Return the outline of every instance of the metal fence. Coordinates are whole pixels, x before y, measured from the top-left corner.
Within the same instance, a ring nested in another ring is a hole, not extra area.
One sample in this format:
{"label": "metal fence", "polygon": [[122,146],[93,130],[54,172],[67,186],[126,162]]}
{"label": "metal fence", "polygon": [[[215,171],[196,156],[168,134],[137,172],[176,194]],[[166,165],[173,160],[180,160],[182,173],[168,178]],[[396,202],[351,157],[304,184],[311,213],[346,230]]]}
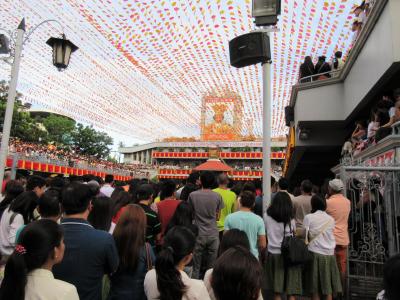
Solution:
{"label": "metal fence", "polygon": [[340,178],[346,183],[346,195],[350,199],[352,208],[349,223],[350,242],[348,256],[347,299],[376,299],[376,295],[382,288],[383,266],[387,258],[400,252],[400,165],[373,167],[360,165],[358,166],[342,166]]}

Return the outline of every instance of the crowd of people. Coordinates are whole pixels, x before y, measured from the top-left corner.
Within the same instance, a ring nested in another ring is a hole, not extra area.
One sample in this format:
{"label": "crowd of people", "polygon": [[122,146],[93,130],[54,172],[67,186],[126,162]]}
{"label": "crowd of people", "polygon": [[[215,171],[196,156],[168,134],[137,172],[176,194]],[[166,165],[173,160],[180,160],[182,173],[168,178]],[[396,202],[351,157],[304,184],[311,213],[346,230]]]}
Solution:
{"label": "crowd of people", "polygon": [[[341,51],[336,51],[330,62],[326,62],[326,55],[319,56],[317,62],[314,64],[311,56],[306,56],[303,63],[301,64],[299,74],[299,83],[304,83],[318,80],[322,80],[330,78],[339,76],[339,71],[344,67],[343,54]],[[356,6],[353,12],[353,22],[351,28],[352,33],[353,31],[353,38],[351,48],[352,48],[360,35],[373,7],[375,2],[374,0],[364,0],[360,5]]]}
{"label": "crowd of people", "polygon": [[138,164],[124,164],[102,159],[95,156],[86,155],[68,147],[61,147],[51,144],[27,142],[14,138],[10,138],[9,152],[10,154],[17,153],[21,158],[38,160],[42,162],[46,162],[60,164],[60,163],[66,166],[81,168],[94,168],[108,172],[131,172],[135,175],[144,176],[144,173],[140,170],[148,169],[148,165]]}
{"label": "crowd of people", "polygon": [[302,83],[325,79],[338,76],[339,72],[343,67],[344,63],[342,59],[342,51],[336,51],[332,60],[330,64],[326,60],[326,56],[319,56],[317,61],[315,65],[314,64],[311,56],[306,56],[303,63],[300,66],[300,70],[299,74],[300,78],[299,82]]}
{"label": "crowd of people", "polygon": [[391,93],[382,96],[382,97],[370,111],[370,120],[358,120],[355,124],[355,128],[350,137],[343,146],[342,151],[342,156],[347,157],[351,157],[359,153],[370,146],[374,145],[392,133],[392,125],[400,121],[400,88],[397,88]]}
{"label": "crowd of people", "polygon": [[351,30],[354,33],[353,38],[353,45],[354,45],[366,23],[366,22],[375,3],[375,0],[364,0],[360,5],[356,7],[353,11],[354,16]]}
{"label": "crowd of people", "polygon": [[[207,172],[192,173],[184,185],[180,186],[170,179],[156,184],[147,180],[134,180],[117,187],[112,175],[107,175],[102,185],[91,175],[69,179],[55,177],[48,180],[33,174],[25,183],[7,178],[3,198],[0,204],[0,243],[1,263],[4,273],[0,288],[0,299],[14,300],[31,299],[155,299],[175,300],[180,299],[251,300],[266,299],[269,291],[274,299],[296,299],[299,295],[317,299],[331,299],[345,290],[346,261],[349,242],[348,225],[351,203],[343,194],[344,187],[341,179],[331,179],[321,191],[307,179],[302,182],[299,196],[288,193],[289,183],[284,177],[273,183],[273,192],[267,197],[268,207],[263,214],[261,188],[259,182],[233,185],[226,174]],[[400,255],[389,260],[385,267],[383,299],[392,300],[400,298],[400,290],[396,281],[400,272]]]}

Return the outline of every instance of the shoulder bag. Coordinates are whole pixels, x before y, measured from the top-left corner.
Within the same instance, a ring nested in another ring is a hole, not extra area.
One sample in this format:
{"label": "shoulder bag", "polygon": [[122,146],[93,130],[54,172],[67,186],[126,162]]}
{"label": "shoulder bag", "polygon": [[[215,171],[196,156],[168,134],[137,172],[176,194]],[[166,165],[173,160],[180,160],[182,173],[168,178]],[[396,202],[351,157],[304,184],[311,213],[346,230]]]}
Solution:
{"label": "shoulder bag", "polygon": [[283,258],[286,267],[303,265],[312,260],[312,254],[308,251],[308,247],[302,239],[297,238],[294,234],[290,224],[289,223],[290,232],[290,236],[285,236],[286,223],[284,226],[284,230],[282,243],[281,248],[281,254]]}
{"label": "shoulder bag", "polygon": [[305,240],[305,244],[308,245],[312,243],[313,241],[317,240],[317,238],[327,231],[327,230],[331,224],[331,221],[328,221],[328,222],[323,225],[325,226],[323,226],[321,231],[313,238],[309,240],[309,231],[308,234],[306,236]]}

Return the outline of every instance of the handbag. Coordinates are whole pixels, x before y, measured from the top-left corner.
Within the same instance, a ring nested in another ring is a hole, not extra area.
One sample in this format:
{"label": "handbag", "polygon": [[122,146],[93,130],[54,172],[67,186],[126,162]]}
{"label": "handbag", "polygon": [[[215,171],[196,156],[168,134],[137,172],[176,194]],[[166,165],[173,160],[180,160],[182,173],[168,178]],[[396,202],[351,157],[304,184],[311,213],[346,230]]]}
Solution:
{"label": "handbag", "polygon": [[150,253],[150,246],[146,241],[145,245],[146,253],[146,261],[147,271],[149,271],[153,269],[153,265]]}
{"label": "handbag", "polygon": [[281,248],[281,254],[284,261],[285,267],[298,266],[303,265],[312,260],[312,255],[309,251],[307,246],[303,240],[298,238],[294,236],[293,231],[290,224],[289,225],[291,236],[285,236],[286,222],[284,225],[284,231],[282,243]]}

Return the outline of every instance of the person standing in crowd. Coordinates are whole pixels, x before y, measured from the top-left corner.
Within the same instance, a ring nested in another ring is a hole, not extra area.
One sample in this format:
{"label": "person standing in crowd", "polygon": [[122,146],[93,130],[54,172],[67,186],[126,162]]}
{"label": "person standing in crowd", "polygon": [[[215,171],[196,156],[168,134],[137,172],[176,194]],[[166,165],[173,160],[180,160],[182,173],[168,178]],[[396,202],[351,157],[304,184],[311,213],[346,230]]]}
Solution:
{"label": "person standing in crowd", "polygon": [[341,280],[334,253],[336,244],[333,231],[335,226],[335,220],[325,212],[327,206],[325,198],[315,195],[311,197],[311,204],[312,208],[311,213],[306,215],[304,219],[305,236],[309,251],[313,254],[313,259],[306,268],[305,275],[307,284],[307,292],[312,295],[312,300],[319,300],[321,296],[328,300],[332,300],[332,296],[342,292]]}
{"label": "person standing in crowd", "polygon": [[117,270],[118,264],[118,253],[113,239],[111,235],[104,231],[94,229],[87,221],[92,205],[93,195],[91,189],[85,184],[77,182],[73,182],[62,190],[61,202],[64,213],[64,217],[61,222],[62,227],[64,231],[64,238],[66,247],[64,259],[59,265],[55,266],[54,271],[55,278],[66,281],[76,286],[80,299],[84,300],[101,299],[102,291],[102,280],[104,274],[112,274]]}
{"label": "person standing in crowd", "polygon": [[53,221],[58,223],[61,217],[61,202],[60,204],[61,196],[61,191],[57,189],[53,188],[49,188],[38,201],[38,205],[37,209],[41,219],[48,219],[53,220]]}
{"label": "person standing in crowd", "polygon": [[383,284],[384,290],[380,292],[377,296],[377,300],[396,300],[400,299],[400,284],[399,286],[400,278],[400,254],[397,254],[388,259],[385,263],[383,271]]}
{"label": "person standing in crowd", "polygon": [[222,239],[222,235],[224,231],[224,224],[226,217],[232,213],[236,210],[236,194],[228,189],[229,180],[228,176],[224,173],[221,173],[217,178],[217,180],[219,187],[213,190],[213,191],[217,193],[221,196],[224,203],[224,207],[221,211],[220,216],[217,222],[217,228],[218,226],[220,240]]}
{"label": "person standing in crowd", "polygon": [[15,198],[24,192],[24,188],[23,187],[18,181],[14,180],[9,180],[6,185],[5,188],[5,194],[4,198],[0,203],[0,219],[4,211],[11,203]]}
{"label": "person standing in crowd", "polygon": [[[263,218],[263,196],[265,195],[261,194],[263,195],[256,196],[254,211],[254,213]],[[272,175],[271,178],[271,197],[269,200],[267,196],[267,201],[270,201],[266,203],[268,207],[271,200],[274,196],[276,194],[276,190],[275,185],[276,187],[276,181],[274,177]]]}
{"label": "person standing in crowd", "polygon": [[[311,77],[308,77],[314,75],[315,72],[314,67],[311,56],[306,56],[303,63],[300,66],[300,82],[302,83],[307,82],[311,82]],[[304,78],[307,77],[309,78]]]}
{"label": "person standing in crowd", "polygon": [[185,201],[181,201],[179,205],[177,206],[176,210],[167,227],[165,235],[170,229],[171,229],[176,226],[182,226],[191,230],[193,234],[194,234],[196,238],[198,234],[198,227],[194,224],[193,223],[193,211],[190,205]]}
{"label": "person standing in crowd", "polygon": [[376,142],[380,141],[381,140],[391,134],[392,130],[391,126],[396,123],[400,121],[400,101],[397,101],[395,104],[395,110],[394,114],[387,123],[379,127],[376,133],[375,138]]}
{"label": "person standing in crowd", "polygon": [[267,231],[268,247],[268,256],[264,264],[265,274],[265,283],[266,287],[274,292],[275,296],[274,300],[281,300],[283,294],[287,294],[288,300],[295,300],[295,295],[302,295],[303,291],[302,286],[302,270],[301,266],[295,266],[285,267],[283,258],[281,254],[281,247],[284,237],[293,235],[296,227],[295,223],[293,205],[288,193],[284,192],[278,192],[272,200],[271,204],[267,211],[265,219],[265,224]]}
{"label": "person standing in crowd", "polygon": [[[43,194],[41,198],[38,199],[37,206],[37,211],[40,216],[40,219],[49,219],[54,221],[58,223],[61,216],[60,195],[61,191],[55,188],[50,188]],[[17,230],[15,240],[18,244],[20,234],[26,225],[23,225]]]}
{"label": "person standing in crowd", "polygon": [[36,193],[32,191],[28,191],[22,193],[12,201],[10,205],[5,209],[1,218],[0,225],[0,251],[3,257],[3,262],[12,253],[16,244],[16,238],[18,230],[23,226],[28,224],[34,220],[34,211],[37,206],[37,202],[38,198]]}
{"label": "person standing in crowd", "polygon": [[35,175],[34,175],[30,177],[29,178],[26,185],[26,191],[31,191],[35,193],[38,199],[39,198],[42,196],[46,189],[46,183],[45,179],[39,176]]}
{"label": "person standing in crowd", "polygon": [[161,239],[161,224],[158,217],[157,213],[153,211],[150,207],[153,201],[154,190],[150,184],[142,184],[137,190],[136,197],[139,206],[142,207],[146,215],[147,221],[146,240],[152,247],[154,251],[155,246],[159,244]]}
{"label": "person standing in crowd", "polygon": [[197,279],[201,278],[201,273],[203,266],[205,270],[211,268],[216,258],[219,245],[219,234],[217,226],[217,220],[219,219],[220,211],[225,207],[221,196],[217,193],[212,191],[211,189],[214,183],[214,175],[211,171],[206,171],[201,174],[200,181],[203,189],[190,193],[188,201],[194,212],[194,223],[199,227],[199,235],[197,236],[193,259],[193,278]]}
{"label": "person standing in crowd", "polygon": [[127,299],[146,300],[144,289],[144,279],[146,274],[151,268],[155,261],[155,257],[150,245],[146,243],[144,233],[146,229],[146,216],[144,211],[139,205],[130,204],[125,209],[120,218],[114,231],[113,235],[118,251],[120,262],[117,272],[110,276],[111,286],[107,300],[123,300]]}
{"label": "person standing in crowd", "polygon": [[0,196],[4,196],[6,191],[6,187],[7,183],[11,180],[11,172],[10,170],[6,170],[4,173],[4,174],[1,190],[1,194]]}
{"label": "person standing in crowd", "polygon": [[112,234],[116,224],[112,222],[112,203],[109,197],[103,196],[99,197],[94,197],[92,201],[92,208],[90,212],[88,217],[88,221],[95,229],[104,231],[108,232]]}
{"label": "person standing in crowd", "polygon": [[187,201],[189,197],[190,193],[199,189],[200,187],[200,173],[198,172],[194,172],[190,174],[187,180],[187,182],[181,193],[180,198],[180,200]]}
{"label": "person standing in crowd", "polygon": [[123,191],[119,191],[116,193],[114,193],[118,190],[116,188],[111,196],[115,198],[111,198],[112,206],[112,222],[116,224],[118,221],[120,216],[128,204],[134,204],[133,197],[129,192]]}
{"label": "person standing in crowd", "polygon": [[[332,64],[332,66],[334,71],[338,71],[342,69],[344,65],[344,63],[342,59],[342,52],[340,51],[336,51],[334,57]],[[334,75],[334,77],[338,77],[339,76],[339,72],[336,72]]]}
{"label": "person standing in crowd", "polygon": [[335,252],[336,259],[341,277],[342,286],[344,287],[346,273],[347,259],[347,252],[349,243],[348,222],[351,209],[351,201],[342,195],[344,187],[343,182],[339,179],[334,179],[329,181],[328,188],[328,192],[327,207],[326,212],[335,219],[335,223],[334,234],[336,243]]}
{"label": "person standing in crowd", "polygon": [[114,190],[113,184],[114,182],[114,176],[110,174],[107,174],[105,177],[105,182],[103,186],[101,187],[100,192],[101,193],[106,196],[110,198]]}
{"label": "person standing in crowd", "polygon": [[163,237],[169,223],[175,212],[178,205],[180,204],[181,200],[177,200],[175,195],[176,191],[176,185],[174,181],[170,180],[167,180],[162,183],[160,198],[164,199],[157,203],[157,210],[158,214],[161,224],[161,236]]}
{"label": "person standing in crowd", "polygon": [[[314,77],[314,80],[318,80],[327,79],[331,77],[331,76],[328,72],[332,71],[331,70],[331,66],[326,62],[326,57],[324,56],[320,56],[318,59],[318,61],[315,66],[314,71],[315,69],[315,74],[319,76]],[[318,74],[322,74],[323,75],[318,75]]]}
{"label": "person standing in crowd", "polygon": [[156,258],[155,269],[150,270],[146,275],[144,283],[144,289],[148,300],[154,300],[158,299],[167,300],[206,300],[210,299],[206,288],[203,281],[189,278],[187,274],[183,271],[186,265],[188,265],[192,260],[196,239],[192,232],[188,229],[183,227],[178,226],[171,229],[166,236],[163,249]]}
{"label": "person standing in crowd", "polygon": [[53,266],[61,262],[63,259],[65,247],[63,239],[63,232],[59,225],[53,221],[44,219],[28,224],[21,233],[20,241],[11,255],[8,260],[5,269],[5,275],[0,288],[0,299],[19,300],[49,299],[56,300],[80,300],[75,286],[66,282],[55,279],[52,272]]}
{"label": "person standing in crowd", "polygon": [[292,201],[295,199],[294,195],[288,192],[289,185],[289,181],[286,178],[282,177],[278,180],[278,192],[283,192],[287,193]]}
{"label": "person standing in crowd", "polygon": [[313,186],[310,180],[303,180],[301,183],[301,195],[294,198],[293,203],[295,211],[295,215],[297,234],[300,237],[305,237],[304,232],[305,234],[304,229],[303,222],[304,218],[307,214],[311,213],[311,195]]}
{"label": "person standing in crowd", "polygon": [[[240,246],[250,252],[250,245],[247,236],[245,232],[237,229],[231,229],[224,234],[221,241],[218,255],[219,257],[226,251],[231,248]],[[213,269],[209,269],[205,274],[204,279],[204,283],[207,289],[210,296],[211,300],[216,300],[213,290],[211,286],[211,281]],[[259,299],[263,300],[261,294]]]}
{"label": "person standing in crowd", "polygon": [[240,206],[239,211],[232,214],[227,217],[225,221],[225,232],[229,232],[229,230],[233,229],[237,229],[241,230],[245,232],[248,238],[250,245],[250,250],[253,255],[258,259],[263,252],[264,252],[266,247],[265,226],[262,218],[253,213],[252,210],[255,204],[255,195],[248,191],[244,191],[239,197]]}
{"label": "person standing in crowd", "polygon": [[211,281],[211,286],[216,299],[221,300],[241,299],[242,300],[258,300],[261,296],[262,269],[257,259],[246,249],[239,246],[236,246],[225,251],[216,261],[212,274]]}

